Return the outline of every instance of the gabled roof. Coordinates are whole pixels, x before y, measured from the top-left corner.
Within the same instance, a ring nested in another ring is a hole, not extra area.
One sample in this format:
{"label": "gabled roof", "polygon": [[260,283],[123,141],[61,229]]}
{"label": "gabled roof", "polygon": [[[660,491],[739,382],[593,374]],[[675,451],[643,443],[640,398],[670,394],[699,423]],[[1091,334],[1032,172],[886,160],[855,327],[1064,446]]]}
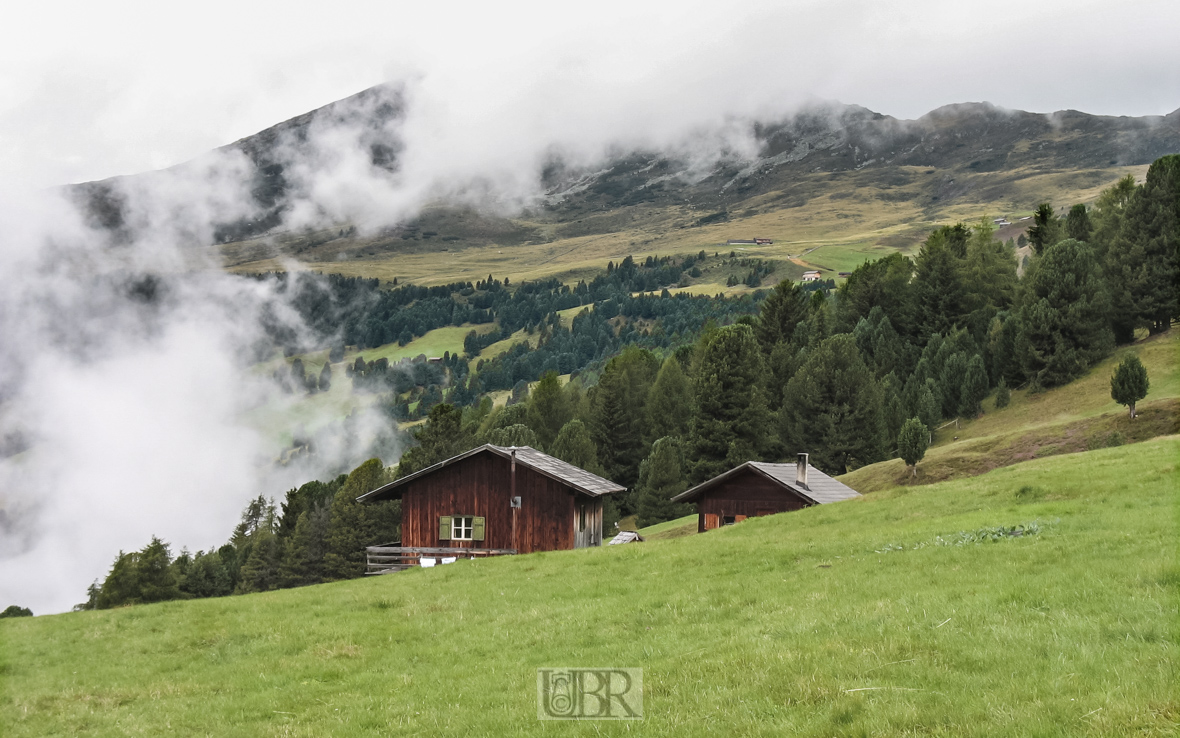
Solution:
{"label": "gabled roof", "polygon": [[718,484],[746,470],[750,470],[770,479],[788,490],[813,504],[824,504],[859,497],[859,493],[808,464],[807,469],[807,485],[801,485],[796,482],[797,465],[793,463],[770,463],[750,461],[696,486],[673,498],[674,502],[691,502]]}
{"label": "gabled roof", "polygon": [[614,538],[609,541],[607,545],[617,545],[635,542],[644,542],[645,538],[637,532],[633,531],[620,531]]}
{"label": "gabled roof", "polygon": [[507,447],[486,444],[401,478],[357,498],[360,502],[399,498],[402,493],[402,486],[412,481],[434,473],[447,466],[481,453],[492,453],[508,460],[514,451],[518,464],[572,487],[580,492],[594,497],[623,491],[627,489],[580,468],[527,446]]}

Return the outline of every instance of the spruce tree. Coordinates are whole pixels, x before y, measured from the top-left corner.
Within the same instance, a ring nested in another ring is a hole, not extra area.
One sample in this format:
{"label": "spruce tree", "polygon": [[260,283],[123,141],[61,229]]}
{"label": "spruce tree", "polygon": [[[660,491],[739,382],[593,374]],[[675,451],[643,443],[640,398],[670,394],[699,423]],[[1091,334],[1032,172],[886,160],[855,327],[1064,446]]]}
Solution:
{"label": "spruce tree", "polygon": [[898,454],[912,471],[912,476],[916,476],[916,464],[922,460],[928,447],[930,433],[927,427],[922,423],[920,419],[915,417],[908,420],[903,424],[897,440]]}
{"label": "spruce tree", "polygon": [[690,432],[689,449],[690,482],[699,483],[746,461],[762,458],[773,439],[767,437],[769,414],[766,408],[762,386],[766,375],[760,347],[750,326],[738,324],[719,329],[702,347],[695,383],[695,412]]}
{"label": "spruce tree", "polygon": [[1067,238],[1049,247],[1024,279],[1022,301],[1019,317],[1021,329],[1017,349],[1025,374],[1039,387],[1047,388],[1064,384],[1081,375],[1096,362],[1109,354],[1113,347],[1113,335],[1109,323],[1109,300],[1101,272],[1089,245]]}
{"label": "spruce tree", "polygon": [[294,587],[318,583],[323,580],[325,547],[331,519],[331,508],[329,504],[319,504],[299,514],[293,534],[284,541],[282,558],[279,570],[279,587]]}
{"label": "spruce tree", "polygon": [[1136,415],[1136,403],[1145,397],[1149,388],[1149,383],[1147,371],[1137,356],[1133,354],[1128,356],[1119,364],[1111,378],[1111,397],[1118,403],[1128,407],[1130,419],[1134,419]]}
{"label": "spruce tree", "polygon": [[960,389],[959,415],[968,418],[977,417],[982,411],[981,403],[988,393],[989,389],[988,376],[981,356],[975,353],[968,362]]}
{"label": "spruce tree", "polygon": [[380,530],[375,520],[376,512],[373,507],[357,502],[358,497],[381,486],[385,480],[385,471],[379,459],[370,459],[352,471],[332,502],[324,555],[324,578],[330,580],[347,579],[362,576],[365,570],[365,547],[382,542],[377,540],[385,531]]}
{"label": "spruce tree", "polygon": [[839,474],[848,471],[850,466],[870,463],[883,459],[884,450],[881,388],[861,358],[852,335],[840,334],[828,339],[810,354],[798,373],[791,379],[785,391],[782,415],[782,437],[784,448],[809,452],[814,465],[830,473]]}
{"label": "spruce tree", "polygon": [[[474,437],[462,422],[462,411],[449,404],[441,403],[431,408],[427,421],[413,435],[417,445],[406,451],[399,462],[396,474],[398,479],[469,450],[478,445]],[[528,410],[522,406],[518,412],[524,413]]]}
{"label": "spruce tree", "polygon": [[1048,248],[1058,242],[1061,238],[1061,225],[1052,208],[1048,203],[1041,203],[1033,214],[1033,224],[1028,230],[1028,237],[1035,254],[1041,254]]}
{"label": "spruce tree", "polygon": [[674,356],[669,356],[663,363],[648,396],[647,407],[649,415],[649,433],[652,440],[668,436],[687,438],[693,414],[693,400],[691,384],[678,359]]}
{"label": "spruce tree", "polygon": [[145,603],[157,602],[177,599],[180,595],[175,574],[170,565],[172,561],[168,545],[157,537],[153,536],[150,542],[139,554],[137,563],[140,600]]}
{"label": "spruce tree", "polygon": [[1078,241],[1089,242],[1092,234],[1093,228],[1087,208],[1084,204],[1075,204],[1070,210],[1066,217],[1065,226],[1065,236]]}
{"label": "spruce tree", "polygon": [[543,448],[549,448],[562,428],[573,416],[567,397],[562,388],[557,372],[550,371],[545,373],[530,394],[528,405],[528,425],[536,434],[537,439]]}
{"label": "spruce tree", "polygon": [[1136,327],[1147,327],[1152,335],[1169,330],[1172,319],[1180,317],[1180,186],[1180,153],[1157,159],[1149,168],[1146,180],[1126,207],[1123,226],[1107,261],[1107,265],[1118,266],[1120,275],[1116,287],[1129,296],[1129,318]]}
{"label": "spruce tree", "polygon": [[277,521],[272,505],[267,515],[256,531],[249,556],[240,570],[239,581],[236,589],[237,593],[263,592],[275,589],[279,586],[279,566],[282,552],[280,542],[277,535]]}
{"label": "spruce tree", "polygon": [[965,304],[966,292],[962,280],[959,259],[956,254],[960,247],[966,255],[967,232],[964,226],[942,228],[933,232],[923,245],[916,260],[914,280],[911,290],[918,339],[924,343],[930,335],[946,333],[957,324],[961,324],[966,314]]}
{"label": "spruce tree", "polygon": [[598,452],[590,433],[585,424],[580,419],[572,419],[560,431],[549,452],[554,457],[596,474],[601,475],[605,473],[598,460]]}
{"label": "spruce tree", "polygon": [[543,448],[535,432],[529,426],[522,424],[517,424],[501,428],[494,428],[485,434],[486,441],[491,444],[504,447],[520,447],[527,446],[535,448]]}
{"label": "spruce tree", "polygon": [[680,440],[673,437],[663,437],[654,442],[650,456],[641,463],[639,482],[635,490],[638,527],[645,527],[686,515],[692,512],[692,505],[671,502],[671,498],[687,489],[687,481],[684,470],[683,448]]}
{"label": "spruce tree", "polygon": [[760,306],[760,313],[756,328],[756,334],[764,352],[769,354],[778,343],[790,340],[797,325],[808,315],[807,298],[801,287],[791,280],[785,278],[773,289]]}

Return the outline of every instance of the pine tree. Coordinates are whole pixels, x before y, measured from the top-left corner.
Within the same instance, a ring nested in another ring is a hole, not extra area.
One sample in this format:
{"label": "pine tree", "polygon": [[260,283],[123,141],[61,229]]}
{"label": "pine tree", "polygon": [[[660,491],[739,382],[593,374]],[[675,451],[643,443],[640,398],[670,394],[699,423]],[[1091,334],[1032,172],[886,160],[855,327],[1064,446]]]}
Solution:
{"label": "pine tree", "polygon": [[284,542],[282,558],[279,571],[279,587],[294,587],[318,583],[323,580],[325,547],[331,519],[331,508],[329,504],[320,504],[300,513],[292,535]]}
{"label": "pine tree", "polygon": [[[462,420],[462,411],[449,404],[441,403],[431,408],[427,421],[412,435],[418,444],[404,453],[398,464],[396,475],[400,478],[474,448],[478,444],[468,428],[464,427]],[[528,410],[522,406],[518,412],[524,413]]]}
{"label": "pine tree", "polygon": [[535,448],[542,448],[536,433],[529,426],[522,424],[516,424],[502,428],[494,428],[485,434],[486,441],[494,445],[505,447],[515,447],[529,446]]}
{"label": "pine tree", "polygon": [[916,466],[923,458],[928,446],[929,438],[929,429],[916,417],[908,420],[904,423],[898,436],[897,445],[899,455],[911,470],[913,476],[916,476]]}
{"label": "pine tree", "polygon": [[946,333],[957,324],[961,324],[966,314],[964,301],[966,293],[961,278],[961,268],[956,253],[961,248],[966,255],[967,229],[963,226],[940,228],[932,233],[923,245],[916,260],[914,281],[911,291],[918,339],[924,343],[930,335]]}
{"label": "pine tree", "polygon": [[635,491],[638,527],[645,527],[691,514],[692,505],[671,502],[671,498],[687,489],[687,481],[684,471],[683,449],[680,440],[672,437],[664,437],[655,441],[650,455],[641,464],[639,481]]}
{"label": "pine tree", "polygon": [[1089,242],[1093,231],[1093,227],[1086,206],[1082,204],[1075,204],[1070,210],[1066,217],[1065,226],[1065,236],[1078,241]]}
{"label": "pine tree", "polygon": [[801,287],[791,280],[784,279],[775,287],[761,304],[759,320],[757,321],[756,334],[764,352],[769,354],[776,344],[790,340],[797,325],[808,316],[807,298]]}
{"label": "pine tree", "polygon": [[279,583],[279,567],[282,550],[277,534],[278,523],[272,504],[269,508],[267,515],[258,527],[253,540],[249,556],[241,568],[236,592],[240,593],[261,592],[276,589]]}
{"label": "pine tree", "polygon": [[1113,347],[1113,336],[1109,323],[1109,300],[1100,270],[1089,246],[1070,238],[1048,247],[1025,278],[1019,318],[1021,329],[1017,349],[1025,373],[1037,387],[1049,388],[1063,384],[1079,376],[1097,361],[1109,354]]}
{"label": "pine tree", "polygon": [[140,600],[145,603],[166,601],[179,598],[180,594],[175,575],[170,566],[172,560],[168,545],[157,537],[153,536],[150,543],[139,553],[137,563]]}
{"label": "pine tree", "polygon": [[549,448],[562,428],[572,417],[572,410],[569,405],[567,397],[563,391],[557,372],[550,371],[545,373],[531,393],[528,403],[528,425],[536,434],[537,439],[543,448]]}
{"label": "pine tree", "polygon": [[1028,237],[1035,254],[1040,254],[1056,243],[1061,239],[1061,225],[1054,212],[1053,208],[1047,203],[1041,203],[1033,214],[1033,224],[1028,230]]}
{"label": "pine tree", "polygon": [[960,390],[959,415],[968,418],[977,417],[982,411],[981,403],[988,393],[989,389],[988,377],[981,355],[975,354],[968,361]]}
{"label": "pine tree", "polygon": [[1149,389],[1149,383],[1147,371],[1137,356],[1133,354],[1128,356],[1119,364],[1111,378],[1111,397],[1118,403],[1128,407],[1130,419],[1134,419],[1136,415],[1136,403],[1145,397]]}
{"label": "pine tree", "polygon": [[691,384],[678,359],[674,356],[669,356],[663,363],[648,396],[647,407],[650,419],[649,432],[652,440],[668,436],[687,438],[693,414],[693,400]]}
{"label": "pine tree", "polygon": [[1146,180],[1126,207],[1123,226],[1112,250],[1108,255],[1107,265],[1118,268],[1114,288],[1123,291],[1129,298],[1128,319],[1136,326],[1147,327],[1152,335],[1169,330],[1172,319],[1180,317],[1180,194],[1180,154],[1162,157],[1154,162],[1148,171]]}
{"label": "pine tree", "polygon": [[828,339],[810,354],[800,370],[786,386],[782,415],[782,435],[784,448],[809,451],[816,466],[830,473],[844,473],[853,465],[872,463],[884,457],[881,388],[861,358],[851,335],[839,334]]}
{"label": "pine tree", "polygon": [[639,464],[647,453],[647,398],[661,366],[658,360],[650,351],[631,345],[607,363],[597,385],[591,389],[589,400],[591,411],[591,433],[600,454],[600,460],[610,479],[625,486],[632,487],[638,478]]}
{"label": "pine tree", "polygon": [[127,553],[120,551],[116,557],[110,571],[104,580],[95,599],[95,609],[105,609],[141,602],[141,596],[137,560],[138,556],[137,552]]}
{"label": "pine tree", "polygon": [[762,458],[772,439],[767,437],[769,414],[766,410],[762,385],[765,375],[761,349],[750,326],[738,324],[720,329],[702,346],[695,384],[695,413],[690,431],[689,452],[690,481],[698,483],[746,461]]}
{"label": "pine tree", "polygon": [[551,455],[576,466],[596,474],[605,474],[598,460],[598,452],[590,433],[585,424],[580,419],[572,419],[561,429],[550,450]]}
{"label": "pine tree", "polygon": [[351,472],[332,502],[324,555],[324,578],[330,580],[355,578],[363,575],[365,568],[365,547],[377,544],[385,531],[380,530],[375,520],[376,514],[375,506],[371,507],[357,501],[358,497],[381,486],[385,480],[385,471],[379,459],[370,459]]}

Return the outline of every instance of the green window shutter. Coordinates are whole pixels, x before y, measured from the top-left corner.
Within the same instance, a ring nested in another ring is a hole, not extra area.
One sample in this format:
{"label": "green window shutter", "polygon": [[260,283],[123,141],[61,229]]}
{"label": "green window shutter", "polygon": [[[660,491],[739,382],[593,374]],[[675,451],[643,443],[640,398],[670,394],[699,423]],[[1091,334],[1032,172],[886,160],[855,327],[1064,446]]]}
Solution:
{"label": "green window shutter", "polygon": [[485,517],[473,517],[473,527],[472,540],[477,541],[483,541],[485,538]]}
{"label": "green window shutter", "polygon": [[450,540],[452,535],[452,520],[451,516],[441,516],[439,526],[439,536],[440,540]]}

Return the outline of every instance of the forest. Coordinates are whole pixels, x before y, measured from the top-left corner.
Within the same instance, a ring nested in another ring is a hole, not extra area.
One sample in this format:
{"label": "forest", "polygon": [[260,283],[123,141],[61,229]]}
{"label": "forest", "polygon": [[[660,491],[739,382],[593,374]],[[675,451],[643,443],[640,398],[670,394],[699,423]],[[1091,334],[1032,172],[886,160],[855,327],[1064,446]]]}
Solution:
{"label": "forest", "polygon": [[[940,227],[929,234],[913,260],[899,253],[863,264],[834,290],[781,281],[772,289],[740,298],[640,294],[673,285],[704,256],[610,264],[605,274],[572,287],[553,281],[512,285],[494,279],[439,287],[382,289],[373,281],[329,277],[326,283],[265,274],[297,293],[301,313],[326,341],[336,336],[362,347],[418,335],[438,326],[495,321],[497,337],[523,329],[539,333],[537,348],[518,347],[469,371],[467,360],[453,355],[407,379],[388,365],[378,372],[359,362],[349,370],[356,387],[389,392],[389,412],[407,418],[412,395],[426,420],[413,431],[412,445],[392,468],[373,458],[347,475],[289,490],[279,506],[262,497],[251,501],[227,543],[215,550],[173,555],[167,543],[155,538],[143,550],[119,554],[104,582],[93,584],[82,609],[265,590],[362,576],[364,546],[398,539],[398,503],[361,506],[357,495],[483,443],[532,446],[625,485],[629,491],[608,505],[605,535],[622,515],[635,515],[641,527],[690,512],[670,499],[679,492],[747,460],[777,461],[806,450],[817,467],[833,475],[897,456],[899,440],[926,434],[944,422],[978,416],[983,400],[994,392],[999,409],[1012,388],[1045,389],[1069,383],[1137,334],[1165,332],[1180,315],[1180,154],[1153,162],[1142,185],[1124,177],[1088,206],[1079,204],[1059,216],[1048,204],[1038,207],[1027,236],[1033,254],[1021,265],[1012,246],[996,239],[990,220]],[[514,388],[508,406],[495,409],[486,391]],[[275,325],[274,340],[292,353],[299,347]],[[586,306],[565,329],[556,312]],[[489,339],[473,333],[466,351],[473,357]]]}

